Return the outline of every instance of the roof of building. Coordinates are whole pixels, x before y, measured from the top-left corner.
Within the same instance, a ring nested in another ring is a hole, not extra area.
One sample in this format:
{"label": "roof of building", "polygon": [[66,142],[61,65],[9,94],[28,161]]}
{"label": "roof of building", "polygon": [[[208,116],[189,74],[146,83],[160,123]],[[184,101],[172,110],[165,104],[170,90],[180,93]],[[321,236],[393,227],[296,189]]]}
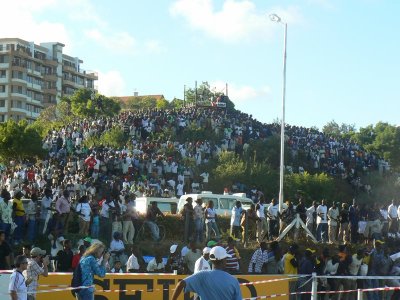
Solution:
{"label": "roof of building", "polygon": [[133,96],[117,96],[111,97],[122,102],[127,103],[130,99],[134,100],[135,99],[139,100],[145,98],[149,97],[150,98],[155,98],[157,100],[164,99],[164,95],[141,95],[136,96],[132,95]]}

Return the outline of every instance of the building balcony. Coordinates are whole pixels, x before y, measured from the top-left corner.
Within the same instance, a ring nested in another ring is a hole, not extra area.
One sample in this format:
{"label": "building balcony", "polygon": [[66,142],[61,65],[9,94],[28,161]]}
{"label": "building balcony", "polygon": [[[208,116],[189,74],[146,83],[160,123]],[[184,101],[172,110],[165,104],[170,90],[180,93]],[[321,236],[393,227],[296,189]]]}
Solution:
{"label": "building balcony", "polygon": [[63,71],[76,72],[77,74],[78,70],[77,72],[76,67],[72,66],[66,65],[63,64],[62,69],[63,67]]}

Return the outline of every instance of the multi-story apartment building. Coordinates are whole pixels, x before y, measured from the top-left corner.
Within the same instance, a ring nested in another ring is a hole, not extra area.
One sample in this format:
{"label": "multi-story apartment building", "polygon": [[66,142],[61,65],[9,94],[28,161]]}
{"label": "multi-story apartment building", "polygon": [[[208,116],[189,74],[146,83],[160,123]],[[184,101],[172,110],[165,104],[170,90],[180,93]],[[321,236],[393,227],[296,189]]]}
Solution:
{"label": "multi-story apartment building", "polygon": [[22,119],[26,119],[30,122],[36,119],[39,115],[42,109],[49,105],[58,103],[63,96],[68,96],[74,93],[74,91],[80,88],[86,88],[96,90],[95,82],[98,78],[97,73],[83,70],[79,66],[84,62],[77,57],[72,57],[62,53],[64,45],[60,43],[42,43],[39,45],[16,38],[0,38],[0,122],[4,122],[11,118],[17,121]]}

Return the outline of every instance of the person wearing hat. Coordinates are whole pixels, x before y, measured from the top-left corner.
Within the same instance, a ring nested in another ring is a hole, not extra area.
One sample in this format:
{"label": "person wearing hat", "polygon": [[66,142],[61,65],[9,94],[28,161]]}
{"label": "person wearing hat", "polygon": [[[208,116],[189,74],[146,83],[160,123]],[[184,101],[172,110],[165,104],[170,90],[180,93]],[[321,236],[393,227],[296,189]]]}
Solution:
{"label": "person wearing hat", "polygon": [[177,300],[183,290],[185,292],[195,292],[201,299],[206,300],[210,299],[215,300],[241,300],[242,298],[241,292],[238,280],[228,273],[224,271],[226,263],[226,258],[231,257],[222,246],[216,246],[210,250],[210,259],[213,265],[213,270],[198,272],[182,280],[178,283],[172,296],[172,300]]}
{"label": "person wearing hat", "polygon": [[28,291],[27,298],[29,300],[34,300],[36,297],[36,293],[38,285],[38,280],[40,275],[46,277],[48,276],[48,272],[49,258],[46,254],[46,251],[41,249],[38,247],[33,247],[30,252],[30,258],[28,261],[27,269],[23,273],[26,280],[31,282],[27,286],[27,293]]}
{"label": "person wearing hat", "polygon": [[207,270],[211,270],[211,267],[209,263],[209,256],[211,249],[212,248],[206,247],[205,247],[202,252],[203,253],[202,257],[201,257],[196,261],[194,269],[194,273],[197,273],[201,271]]}
{"label": "person wearing hat", "polygon": [[166,262],[165,268],[166,272],[168,272],[172,273],[176,271],[179,275],[183,273],[183,263],[182,258],[178,250],[177,252],[178,245],[174,244],[170,246],[170,253],[167,259],[167,264]]}
{"label": "person wearing hat", "polygon": [[183,218],[184,222],[184,241],[187,242],[192,239],[192,237],[194,226],[194,209],[192,204],[194,200],[190,197],[188,197],[184,206],[183,207],[181,214]]}

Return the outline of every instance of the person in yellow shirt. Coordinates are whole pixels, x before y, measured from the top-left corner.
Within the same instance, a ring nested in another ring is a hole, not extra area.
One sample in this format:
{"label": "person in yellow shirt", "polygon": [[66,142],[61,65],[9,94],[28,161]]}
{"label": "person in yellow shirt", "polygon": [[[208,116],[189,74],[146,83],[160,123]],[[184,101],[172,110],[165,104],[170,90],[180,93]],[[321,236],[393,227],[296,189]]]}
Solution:
{"label": "person in yellow shirt", "polygon": [[17,245],[22,241],[23,235],[23,229],[25,221],[25,212],[23,204],[21,199],[23,195],[21,191],[16,191],[14,197],[13,202],[14,222],[17,226],[14,231],[14,244]]}
{"label": "person in yellow shirt", "polygon": [[[297,244],[292,244],[289,248],[288,252],[285,254],[283,259],[284,265],[284,274],[286,274],[293,275],[298,274],[298,259],[297,261],[298,248],[299,248]],[[296,291],[297,281],[294,279],[289,281],[289,292],[292,293]],[[296,295],[290,295],[290,299],[296,299]]]}

